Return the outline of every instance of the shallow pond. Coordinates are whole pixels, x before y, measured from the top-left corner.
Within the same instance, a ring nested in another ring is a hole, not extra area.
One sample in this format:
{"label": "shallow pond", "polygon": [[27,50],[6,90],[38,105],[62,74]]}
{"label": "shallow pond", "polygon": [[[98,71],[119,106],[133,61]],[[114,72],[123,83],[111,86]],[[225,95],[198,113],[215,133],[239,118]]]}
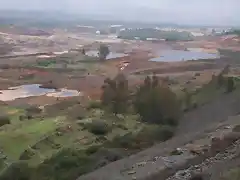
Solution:
{"label": "shallow pond", "polygon": [[219,57],[219,54],[215,53],[209,53],[203,52],[191,51],[173,50],[168,50],[164,51],[163,50],[160,54],[159,52],[160,57],[153,58],[148,61],[163,62],[171,62],[180,61],[191,60],[208,59],[215,59]]}
{"label": "shallow pond", "polygon": [[[128,56],[127,54],[122,53],[110,52],[106,59],[111,59],[123,57]],[[98,52],[99,51],[89,51],[85,53],[87,54],[86,55],[94,57],[99,57]]]}
{"label": "shallow pond", "polygon": [[31,84],[27,85],[23,85],[15,87],[12,87],[6,90],[1,90],[0,93],[0,101],[11,101],[20,98],[25,98],[34,96],[38,96],[45,95],[55,97],[68,97],[79,96],[80,94],[81,93],[76,90],[60,89],[59,90],[53,89],[43,88],[39,87],[42,85],[38,84]]}

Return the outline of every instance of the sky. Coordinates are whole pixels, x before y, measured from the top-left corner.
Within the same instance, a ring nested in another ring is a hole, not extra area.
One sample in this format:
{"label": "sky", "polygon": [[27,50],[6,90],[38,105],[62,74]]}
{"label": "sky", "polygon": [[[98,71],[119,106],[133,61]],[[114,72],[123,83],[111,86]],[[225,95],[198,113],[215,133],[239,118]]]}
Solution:
{"label": "sky", "polygon": [[163,22],[193,24],[233,25],[232,24],[240,25],[240,0],[0,0],[0,9],[32,10],[59,11],[78,14],[83,14],[107,17],[114,19],[125,20],[134,20]]}

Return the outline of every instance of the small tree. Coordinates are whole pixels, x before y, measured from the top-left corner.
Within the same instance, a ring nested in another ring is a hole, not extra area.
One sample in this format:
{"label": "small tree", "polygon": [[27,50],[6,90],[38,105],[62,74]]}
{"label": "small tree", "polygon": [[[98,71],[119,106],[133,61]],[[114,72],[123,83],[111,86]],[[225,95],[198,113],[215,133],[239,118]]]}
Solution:
{"label": "small tree", "polygon": [[156,76],[151,77],[153,78],[147,77],[146,77],[144,82],[137,90],[134,101],[134,106],[136,110],[142,118],[143,121],[151,123],[164,124],[168,124],[175,125],[178,118],[180,114],[180,106],[176,96],[170,89],[169,87],[161,85],[159,83]]}
{"label": "small tree", "polygon": [[85,55],[86,53],[85,49],[83,48],[82,50],[82,54]]}
{"label": "small tree", "polygon": [[10,118],[7,116],[0,116],[0,127],[6,125],[7,124],[11,124]]}
{"label": "small tree", "polygon": [[227,80],[227,85],[226,89],[227,87],[227,92],[229,93],[233,91],[235,87],[233,77],[228,77]]}
{"label": "small tree", "polygon": [[101,98],[102,105],[108,107],[112,112],[116,114],[120,113],[124,113],[126,112],[128,108],[127,106],[129,97],[128,82],[124,75],[123,74],[118,74],[114,79],[110,79],[108,77],[104,82],[103,88],[102,86],[103,92]]}
{"label": "small tree", "polygon": [[100,60],[106,60],[106,59],[110,52],[109,47],[103,44],[101,44],[99,48],[99,52],[98,52]]}
{"label": "small tree", "polygon": [[227,75],[228,74],[230,70],[230,66],[228,65],[226,65],[222,71],[221,71],[217,77],[217,83],[218,87],[220,87],[224,86],[226,82],[224,81],[226,80],[225,75]]}

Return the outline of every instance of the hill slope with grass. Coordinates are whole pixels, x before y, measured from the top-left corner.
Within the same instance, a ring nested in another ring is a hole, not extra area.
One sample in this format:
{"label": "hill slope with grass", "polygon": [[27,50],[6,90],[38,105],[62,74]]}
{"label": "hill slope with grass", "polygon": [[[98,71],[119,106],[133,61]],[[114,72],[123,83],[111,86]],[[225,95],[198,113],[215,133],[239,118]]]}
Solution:
{"label": "hill slope with grass", "polygon": [[[0,150],[1,154],[0,163],[1,172],[0,180],[17,180],[21,179],[32,180],[54,180],[83,179],[95,178],[102,179],[118,177],[124,179],[131,178],[120,173],[135,163],[144,162],[156,156],[191,140],[206,130],[210,124],[219,122],[232,115],[238,114],[239,85],[237,79],[227,76],[224,69],[218,76],[212,78],[211,82],[196,90],[183,90],[184,96],[178,96],[165,84],[155,76],[147,76],[141,85],[133,89],[128,86],[127,78],[121,74],[112,79],[108,78],[104,82],[101,100],[93,101],[83,105],[80,99],[72,98],[42,107],[29,106],[24,108],[12,107],[8,105],[1,104],[2,113],[0,132]],[[146,170],[140,169],[134,170],[137,174],[145,176],[149,167],[145,166]]]}

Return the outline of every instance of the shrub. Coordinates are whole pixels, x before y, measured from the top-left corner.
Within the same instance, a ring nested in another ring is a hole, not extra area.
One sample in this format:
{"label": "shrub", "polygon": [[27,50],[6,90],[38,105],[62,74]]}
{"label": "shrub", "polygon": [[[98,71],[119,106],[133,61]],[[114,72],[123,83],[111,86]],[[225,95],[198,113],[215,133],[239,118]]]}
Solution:
{"label": "shrub", "polygon": [[32,170],[28,165],[27,163],[20,161],[21,162],[14,163],[11,165],[4,171],[2,173],[0,176],[0,180],[31,180],[31,174]]}
{"label": "shrub", "polygon": [[140,140],[149,141],[165,141],[171,138],[174,134],[174,128],[173,128],[169,126],[148,126],[144,128],[138,133],[137,138],[140,138]]}
{"label": "shrub", "polygon": [[98,54],[99,52],[99,59],[102,60],[106,60],[107,56],[109,55],[110,51],[108,46],[104,44],[100,44],[99,50]]}
{"label": "shrub", "polygon": [[108,142],[106,142],[104,146],[106,147],[113,148],[122,148],[130,150],[136,150],[138,151],[145,148],[152,146],[155,142],[164,141],[168,140],[170,138],[174,135],[174,128],[173,128],[169,126],[158,126],[153,125],[143,128],[140,132],[136,133],[128,133],[122,136],[118,136],[114,137],[112,141]]}
{"label": "shrub", "polygon": [[120,149],[110,148],[112,149],[102,148],[101,149],[96,152],[96,153],[92,155],[92,158],[96,160],[96,164],[94,165],[94,169],[95,169],[105,166],[105,165],[118,160],[122,159],[126,155],[124,151]]}
{"label": "shrub", "polygon": [[42,112],[42,111],[39,107],[31,106],[26,109],[26,110],[28,114],[38,114]]}
{"label": "shrub", "polygon": [[119,135],[114,137],[115,138],[111,139],[113,140],[106,143],[105,144],[106,147],[115,148],[123,148],[132,149],[134,146],[133,142],[135,142],[135,135],[132,133],[128,133],[122,136]]}
{"label": "shrub", "polygon": [[227,86],[226,84],[227,87],[226,88],[228,93],[232,92],[234,89],[235,88],[234,81],[233,77],[228,77],[227,80]]}
{"label": "shrub", "polygon": [[27,117],[24,115],[20,115],[19,118],[20,121],[24,121]]}
{"label": "shrub", "polygon": [[6,116],[0,116],[0,127],[3,126],[7,124],[11,124],[10,118]]}
{"label": "shrub", "polygon": [[91,155],[97,152],[100,148],[100,146],[96,145],[92,145],[94,146],[90,146],[90,147],[86,149],[85,153],[88,155]]}
{"label": "shrub", "polygon": [[89,131],[94,134],[97,135],[104,135],[108,133],[110,129],[108,125],[104,121],[100,120],[94,120],[90,123],[85,124],[85,126],[88,130]]}
{"label": "shrub", "polygon": [[76,179],[80,176],[91,171],[92,169],[93,164],[94,160],[86,155],[83,151],[72,149],[63,149],[49,159],[45,160],[43,163],[38,166],[32,179],[37,180],[63,180]]}
{"label": "shrub", "polygon": [[98,137],[97,135],[95,142],[97,142],[98,144],[98,142],[102,143],[106,141],[108,139],[103,135],[99,135]]}
{"label": "shrub", "polygon": [[102,106],[100,101],[90,101],[88,107],[88,109],[101,109],[101,105]]}

